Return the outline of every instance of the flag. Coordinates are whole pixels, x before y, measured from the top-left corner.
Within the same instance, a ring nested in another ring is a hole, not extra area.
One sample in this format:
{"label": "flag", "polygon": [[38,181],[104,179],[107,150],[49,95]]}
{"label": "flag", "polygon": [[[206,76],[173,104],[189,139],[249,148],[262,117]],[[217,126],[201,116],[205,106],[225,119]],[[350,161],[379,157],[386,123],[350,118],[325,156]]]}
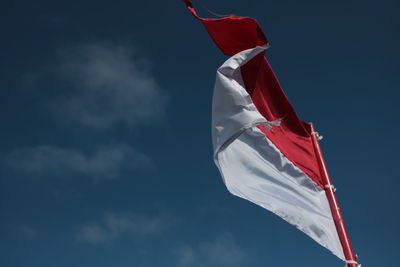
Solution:
{"label": "flag", "polygon": [[314,130],[312,124],[300,120],[281,87],[265,55],[269,43],[257,21],[253,18],[228,15],[212,19],[199,17],[190,1],[185,0],[188,8],[196,18],[202,22],[213,40],[223,53],[230,56],[217,71],[212,106],[212,135],[215,161],[227,188],[232,194],[250,201],[274,213],[293,225],[351,266],[357,266],[356,258],[350,244],[337,202],[322,156],[317,139],[317,134]]}

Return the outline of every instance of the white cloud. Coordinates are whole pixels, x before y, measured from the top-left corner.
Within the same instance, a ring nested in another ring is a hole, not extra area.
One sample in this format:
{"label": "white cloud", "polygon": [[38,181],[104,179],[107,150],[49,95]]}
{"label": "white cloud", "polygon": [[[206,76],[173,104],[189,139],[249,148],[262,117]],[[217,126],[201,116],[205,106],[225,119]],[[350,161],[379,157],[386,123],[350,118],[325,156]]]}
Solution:
{"label": "white cloud", "polygon": [[144,59],[133,52],[135,50],[127,46],[101,43],[95,43],[62,49],[59,53],[59,76],[69,87],[68,93],[55,103],[54,110],[62,119],[95,129],[106,129],[121,124],[133,127],[139,124],[152,124],[154,120],[159,121],[165,117],[166,99],[166,93],[160,89],[154,78],[147,69]]}
{"label": "white cloud", "polygon": [[[157,84],[154,78],[148,70],[146,61],[134,51],[137,51],[129,46],[110,43],[90,43],[66,47],[58,51],[58,61],[52,66],[37,70],[27,78],[29,85],[38,89],[43,83],[47,89],[52,84],[60,90],[53,91],[43,98],[47,102],[41,103],[41,107],[49,107],[54,114],[62,123],[66,122],[75,126],[79,125],[98,130],[113,129],[119,125],[125,125],[131,128],[147,124],[151,125],[165,118],[166,101],[167,95]],[[124,144],[116,145],[95,145],[89,150],[48,145],[44,144],[25,148],[16,148],[5,157],[5,164],[17,171],[35,175],[86,175],[97,179],[108,178],[113,178],[119,175],[121,170],[136,168],[148,170],[152,170],[155,166],[147,156]]]}
{"label": "white cloud", "polygon": [[76,241],[94,244],[109,244],[120,238],[128,238],[133,239],[152,236],[161,233],[171,222],[167,216],[161,214],[154,216],[146,216],[134,214],[122,214],[108,213],[102,218],[100,222],[94,222],[85,224],[81,226],[76,236]]}
{"label": "white cloud", "polygon": [[203,267],[216,266],[220,267],[225,266],[234,266],[239,264],[243,262],[245,258],[245,254],[244,252],[235,241],[231,234],[224,234],[211,241],[201,243],[197,245],[193,246],[186,246],[182,247],[176,251],[178,256],[178,266],[185,267]]}
{"label": "white cloud", "polygon": [[42,145],[29,148],[20,149],[16,149],[9,154],[5,159],[5,164],[18,172],[26,173],[32,175],[57,175],[61,174],[66,175],[82,175],[98,179],[114,178],[118,176],[121,170],[136,168],[150,169],[154,167],[150,159],[144,155],[136,151],[126,144],[119,144],[117,145],[99,146],[93,151],[84,152],[77,149],[66,148],[62,148],[54,146]]}

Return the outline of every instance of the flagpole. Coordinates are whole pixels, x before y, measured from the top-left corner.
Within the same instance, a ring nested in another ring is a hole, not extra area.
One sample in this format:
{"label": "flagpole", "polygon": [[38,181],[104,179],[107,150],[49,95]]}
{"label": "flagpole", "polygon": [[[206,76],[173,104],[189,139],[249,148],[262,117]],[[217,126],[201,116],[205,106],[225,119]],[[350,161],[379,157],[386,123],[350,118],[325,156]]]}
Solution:
{"label": "flagpole", "polygon": [[347,263],[347,267],[358,267],[357,258],[355,254],[352,246],[350,240],[344,221],[337,198],[335,192],[336,190],[332,184],[326,165],[318,139],[318,133],[315,131],[313,123],[309,123],[311,128],[312,135],[312,139],[320,168],[323,181],[325,186],[324,187],[330,207],[334,221]]}

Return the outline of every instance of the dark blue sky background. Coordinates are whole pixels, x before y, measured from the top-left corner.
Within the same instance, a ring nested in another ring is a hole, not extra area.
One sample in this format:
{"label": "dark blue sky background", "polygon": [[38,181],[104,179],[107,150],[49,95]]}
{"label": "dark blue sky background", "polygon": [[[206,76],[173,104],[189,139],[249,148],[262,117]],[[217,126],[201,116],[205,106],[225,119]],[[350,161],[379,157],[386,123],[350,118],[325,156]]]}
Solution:
{"label": "dark blue sky background", "polygon": [[[343,266],[340,261],[305,235],[271,213],[228,193],[212,160],[210,128],[212,91],[216,68],[226,59],[214,45],[200,24],[188,12],[181,1],[16,1],[0,3],[0,89],[0,266],[9,267],[126,267],[301,266]],[[325,136],[322,145],[355,249],[363,266],[396,266],[399,248],[399,173],[398,169],[399,133],[399,69],[400,51],[399,22],[400,4],[395,0],[367,1],[352,0],[348,1],[207,1],[202,3],[217,13],[232,13],[256,18],[262,26],[272,45],[267,55],[286,93],[302,119],[314,122],[319,132]],[[208,14],[197,4],[200,14]]]}

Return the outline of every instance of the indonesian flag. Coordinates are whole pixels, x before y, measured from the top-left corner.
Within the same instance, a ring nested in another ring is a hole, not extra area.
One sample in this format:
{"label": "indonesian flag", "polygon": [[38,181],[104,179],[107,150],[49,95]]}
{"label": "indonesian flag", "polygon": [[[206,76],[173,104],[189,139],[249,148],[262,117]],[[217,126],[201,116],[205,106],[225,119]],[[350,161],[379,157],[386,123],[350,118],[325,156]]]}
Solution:
{"label": "indonesian flag", "polygon": [[[351,266],[357,266],[356,258],[352,250],[336,200],[333,187],[327,175],[315,132],[312,125],[299,119],[287,98],[265,56],[265,51],[268,47],[268,42],[256,19],[231,15],[210,19],[199,17],[189,0],[185,0],[187,6],[194,16],[202,22],[216,44],[230,58],[217,70],[212,109],[212,133],[215,162],[229,191],[236,196],[246,199],[276,214],[302,231]],[[337,209],[334,213],[331,209]]]}

